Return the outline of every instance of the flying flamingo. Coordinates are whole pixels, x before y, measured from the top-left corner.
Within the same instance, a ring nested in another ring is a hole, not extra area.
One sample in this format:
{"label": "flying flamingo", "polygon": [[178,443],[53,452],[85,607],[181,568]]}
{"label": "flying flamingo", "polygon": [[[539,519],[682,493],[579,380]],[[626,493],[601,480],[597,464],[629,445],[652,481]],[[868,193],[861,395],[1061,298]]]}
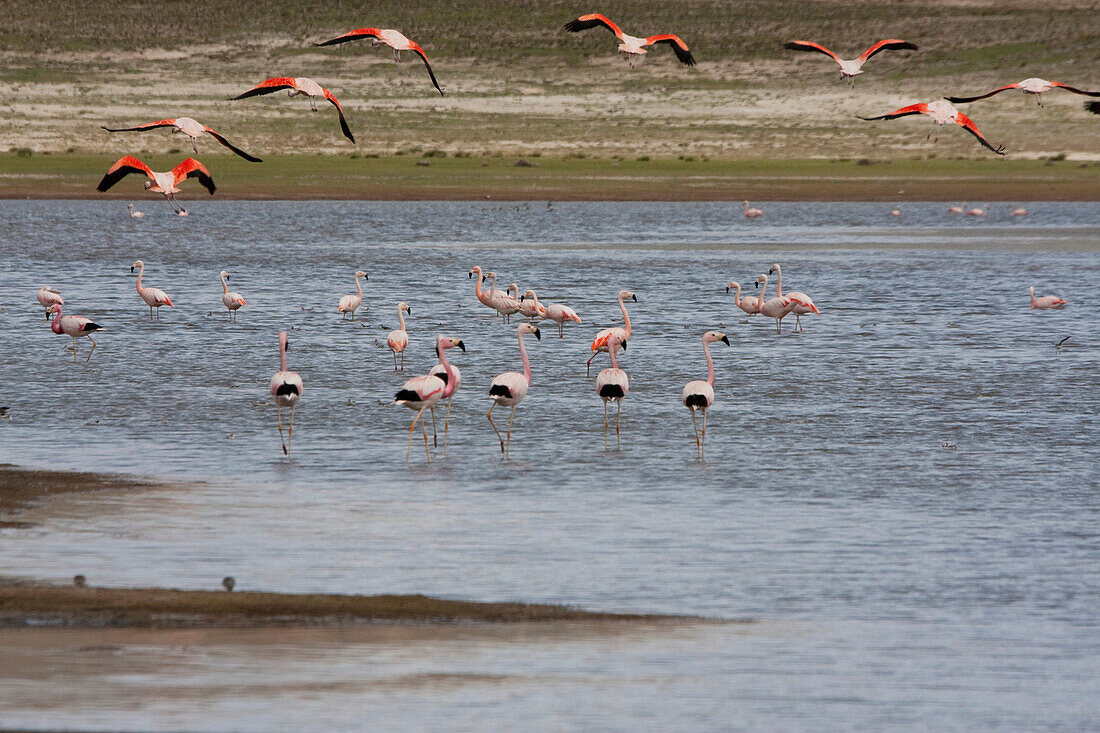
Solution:
{"label": "flying flamingo", "polygon": [[545,317],[559,325],[559,338],[564,338],[564,323],[566,320],[581,323],[581,319],[573,309],[561,303],[555,303],[545,308]]}
{"label": "flying flamingo", "polygon": [[143,212],[134,210],[134,205],[131,203],[127,206],[130,218],[142,218],[145,216]]}
{"label": "flying flamingo", "polygon": [[1094,92],[1086,91],[1061,83],[1035,78],[1028,78],[1016,83],[1006,85],[980,95],[968,97],[944,97],[952,103],[967,103],[977,101],[1011,89],[1020,89],[1024,95],[1032,94],[1037,96],[1038,106],[1043,107],[1042,93],[1058,88],[1081,95],[1092,97],[1100,97],[1100,91]]}
{"label": "flying flamingo", "polygon": [[212,129],[189,117],[172,118],[128,128],[110,128],[102,126],[106,130],[110,132],[141,131],[146,131],[166,127],[172,127],[172,134],[181,133],[191,138],[193,150],[197,155],[197,140],[205,134],[208,134],[224,146],[239,156],[251,162],[262,162],[262,160],[253,156],[234,146],[221,135]]}
{"label": "flying flamingo", "polygon": [[[456,346],[465,351],[464,343],[459,339],[450,338],[439,335],[436,339],[436,350],[439,361],[449,377],[445,380],[430,374],[415,377],[405,382],[400,391],[395,396],[394,403],[418,411],[410,427],[406,456],[406,464],[409,459],[413,432],[425,409],[431,410],[443,398],[449,399],[457,388],[457,379],[454,379],[454,368],[449,365],[445,355],[446,350]],[[427,459],[430,463],[430,454],[424,422],[421,421]]]}
{"label": "flying flamingo", "polygon": [[138,277],[136,283],[136,289],[139,295],[142,299],[150,308],[150,318],[153,319],[153,308],[157,308],[156,315],[156,319],[159,320],[159,308],[166,305],[174,309],[174,306],[166,293],[160,289],[149,287],[143,287],[142,282],[144,268],[144,264],[142,260],[136,260],[130,268],[132,274],[137,267],[138,271]]}
{"label": "flying flamingo", "polygon": [[605,414],[605,449],[607,445],[608,423],[607,402],[612,401],[617,402],[616,434],[617,442],[617,448],[621,447],[620,434],[621,405],[629,390],[629,380],[626,372],[618,367],[616,355],[620,345],[617,333],[611,332],[607,339],[608,351],[612,366],[599,371],[596,382],[596,390],[603,402]]}
{"label": "flying flamingo", "polygon": [[1024,216],[1028,215],[1028,211],[1024,208],[1012,208],[1011,206],[1008,208],[1012,209],[1009,216],[1015,217],[1020,216]]}
{"label": "flying flamingo", "polygon": [[[523,367],[523,373],[507,372],[500,374],[492,380],[489,392],[490,397],[493,401],[486,416],[500,441],[502,456],[510,451],[510,437],[516,406],[523,400],[529,389],[531,378],[531,369],[523,338],[527,334],[532,334],[541,341],[541,333],[537,326],[523,321],[517,328],[517,336]],[[507,429],[507,445],[491,418],[492,409],[498,405],[512,408]]]}
{"label": "flying flamingo", "polygon": [[618,303],[622,313],[624,321],[624,327],[611,327],[600,330],[596,335],[591,345],[591,351],[594,352],[586,364],[587,371],[590,375],[590,364],[598,352],[608,352],[607,340],[612,331],[616,334],[619,344],[624,351],[627,347],[627,343],[631,335],[631,322],[624,303],[625,298],[630,298],[637,303],[636,294],[626,290],[621,290],[618,295]]}
{"label": "flying flamingo", "polygon": [[45,317],[49,320],[53,305],[63,305],[64,301],[59,290],[45,285],[36,292],[36,301],[45,308]]}
{"label": "flying flamingo", "polygon": [[878,41],[862,53],[859,57],[848,60],[841,59],[832,51],[818,43],[799,40],[792,41],[785,44],[785,48],[791,50],[822,53],[830,57],[839,65],[842,78],[854,85],[854,77],[862,73],[862,67],[871,57],[884,50],[918,50],[917,46],[909,42],[899,39],[888,39]]}
{"label": "flying flamingo", "polygon": [[82,316],[62,316],[62,304],[56,302],[52,307],[50,312],[54,313],[54,318],[51,324],[51,329],[54,333],[68,335],[73,339],[72,350],[75,363],[77,348],[76,339],[82,337],[88,337],[93,345],[86,358],[86,363],[88,362],[97,345],[96,341],[90,337],[91,333],[103,329],[103,327]]}
{"label": "flying flamingo", "polygon": [[366,273],[358,269],[355,274],[355,281],[357,289],[357,294],[346,295],[341,298],[338,305],[338,312],[342,313],[342,319],[346,317],[349,312],[351,315],[351,320],[354,320],[355,311],[359,308],[362,302],[363,295],[360,278],[369,279]]}
{"label": "flying flamingo", "polygon": [[474,274],[478,275],[475,284],[475,294],[479,302],[488,307],[495,310],[490,293],[482,289],[482,285],[484,278],[481,266],[475,266],[469,272],[469,278],[473,278]]}
{"label": "flying flamingo", "polygon": [[755,208],[750,208],[747,200],[743,202],[744,208],[743,213],[746,218],[754,218],[759,217],[764,215],[763,209]]}
{"label": "flying flamingo", "polygon": [[790,312],[796,314],[796,325],[798,330],[801,331],[800,316],[812,313],[817,315],[819,311],[809,296],[800,291],[790,291],[784,295],[782,288],[782,280],[781,269],[778,264],[773,264],[769,273],[777,275],[777,293],[779,297],[785,297],[793,301],[792,307]]}
{"label": "flying flamingo", "polygon": [[421,47],[398,31],[391,29],[361,28],[323,42],[314,44],[316,46],[326,46],[340,44],[370,37],[373,46],[381,44],[390,46],[393,52],[393,57],[396,64],[401,62],[400,51],[411,51],[417,54],[423,60],[433,85],[442,96],[445,96],[433,72],[426,54]]}
{"label": "flying flamingo", "polygon": [[283,89],[288,90],[288,96],[305,95],[309,97],[312,111],[317,112],[316,98],[322,97],[332,103],[337,110],[342,131],[345,137],[354,143],[355,139],[344,117],[341,106],[335,96],[314,81],[307,78],[275,77],[264,81],[253,88],[229,100],[236,100],[273,93]]}
{"label": "flying flamingo", "polygon": [[[861,117],[861,119],[868,120],[894,119],[915,114],[925,114],[931,117],[934,124],[940,128],[946,124],[956,124],[975,136],[981,144],[998,155],[1005,155],[1005,149],[1003,145],[995,147],[986,140],[972,120],[954,107],[949,102],[938,100],[932,102],[915,104],[900,108],[890,113],[873,117]],[[933,132],[937,133],[936,141],[938,142],[938,129],[934,127]],[[933,135],[930,131],[928,139]]]}
{"label": "flying flamingo", "polygon": [[547,318],[547,309],[539,303],[537,296],[534,290],[528,289],[520,298],[520,313],[528,318],[539,320]]}
{"label": "flying flamingo", "polygon": [[99,192],[105,192],[130,173],[141,173],[149,177],[144,186],[146,190],[164,195],[177,214],[186,215],[186,210],[175,200],[175,194],[181,192],[177,185],[189,178],[197,178],[212,196],[217,188],[208,170],[199,161],[188,157],[169,172],[154,172],[146,164],[131,156],[127,155],[119,159],[107,172],[96,188]]}
{"label": "flying flamingo", "polygon": [[967,211],[966,214],[968,216],[981,217],[985,216],[987,212],[984,208],[979,207],[975,207]]}
{"label": "flying flamingo", "polygon": [[[707,412],[714,402],[715,397],[714,392],[715,374],[713,362],[709,349],[711,343],[722,342],[729,346],[730,342],[725,334],[713,331],[708,331],[702,335],[703,348],[708,370],[707,380],[696,380],[688,382],[682,390],[682,403],[691,411],[695,433],[699,458],[703,458],[705,441]],[[703,416],[702,438],[700,435],[696,415],[701,409]]]}
{"label": "flying flamingo", "polygon": [[[270,385],[270,393],[277,409],[279,434],[284,455],[289,456],[296,405],[302,395],[303,385],[300,375],[296,372],[288,370],[286,353],[288,348],[287,331],[280,331],[279,336],[280,370],[273,375]],[[281,414],[284,407],[289,407],[291,411],[286,443],[283,440]]]}
{"label": "flying flamingo", "polygon": [[394,370],[398,372],[397,354],[401,353],[401,365],[400,370],[404,372],[404,353],[408,343],[408,336],[405,326],[404,313],[407,312],[411,314],[411,310],[407,303],[401,302],[397,307],[400,324],[400,328],[389,332],[387,338],[387,344],[393,354],[394,362]]}
{"label": "flying flamingo", "polygon": [[761,302],[760,298],[753,296],[741,296],[741,287],[739,283],[735,281],[731,281],[726,287],[726,293],[729,293],[731,288],[735,288],[735,305],[749,315],[758,315]]}
{"label": "flying flamingo", "polygon": [[242,306],[247,303],[240,294],[236,292],[232,292],[228,290],[228,284],[229,276],[227,272],[223,270],[219,275],[223,288],[222,301],[229,313],[231,322],[236,320],[236,311]]}
{"label": "flying flamingo", "polygon": [[1030,304],[1031,309],[1061,309],[1068,303],[1064,299],[1054,296],[1044,296],[1036,297],[1034,285],[1028,288],[1031,297]]}
{"label": "flying flamingo", "polygon": [[781,333],[781,320],[788,314],[789,314],[794,306],[794,302],[788,298],[780,296],[769,299],[765,299],[767,287],[769,281],[767,275],[762,274],[757,277],[756,282],[757,287],[763,284],[759,298],[761,302],[760,313],[776,320],[777,333]]}
{"label": "flying flamingo", "polygon": [[[444,451],[447,450],[449,427],[449,416],[453,399],[453,395],[461,385],[461,373],[457,366],[448,364],[446,367],[443,363],[438,363],[429,370],[429,374],[437,377],[444,381],[448,388],[445,392],[445,396],[447,400],[447,409],[445,419],[445,434]],[[433,410],[433,432],[434,430],[434,408]],[[448,375],[448,367],[452,373]]]}
{"label": "flying flamingo", "polygon": [[696,62],[685,42],[675,34],[662,34],[641,38],[627,35],[615,24],[602,14],[587,14],[569,22],[564,26],[565,30],[575,33],[601,26],[611,31],[620,42],[618,52],[625,55],[631,68],[635,67],[636,60],[644,60],[644,56],[649,51],[644,47],[665,42],[670,45],[680,62],[689,66],[695,66]]}

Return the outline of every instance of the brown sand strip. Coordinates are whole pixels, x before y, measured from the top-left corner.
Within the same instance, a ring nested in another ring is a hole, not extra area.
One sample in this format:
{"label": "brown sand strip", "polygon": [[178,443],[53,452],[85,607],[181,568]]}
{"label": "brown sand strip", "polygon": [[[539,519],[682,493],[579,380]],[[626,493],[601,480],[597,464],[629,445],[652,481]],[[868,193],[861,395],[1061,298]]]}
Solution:
{"label": "brown sand strip", "polygon": [[125,489],[153,489],[154,484],[130,477],[102,474],[31,469],[22,468],[8,464],[0,464],[0,527],[26,527],[29,523],[9,519],[10,515],[24,511],[34,504],[53,495],[68,493]]}

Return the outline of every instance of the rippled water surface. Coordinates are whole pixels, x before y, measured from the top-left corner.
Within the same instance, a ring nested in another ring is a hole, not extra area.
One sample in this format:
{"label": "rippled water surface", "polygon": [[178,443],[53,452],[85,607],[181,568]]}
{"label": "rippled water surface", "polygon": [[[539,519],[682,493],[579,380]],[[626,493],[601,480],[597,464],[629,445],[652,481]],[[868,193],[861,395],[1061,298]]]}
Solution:
{"label": "rippled water surface", "polygon": [[[413,592],[470,599],[562,602],[584,607],[759,619],[759,624],[612,641],[424,643],[418,653],[473,677],[388,697],[369,693],[372,646],[349,646],[335,686],[304,696],[294,710],[337,727],[358,725],[365,705],[389,722],[414,727],[600,727],[785,728],[1083,728],[1100,713],[1100,468],[1099,204],[1033,203],[1026,218],[1009,219],[1009,204],[990,204],[985,219],[947,215],[945,204],[905,204],[896,219],[885,204],[765,203],[766,217],[750,222],[725,204],[196,202],[186,220],[144,201],[145,219],[131,221],[119,203],[0,201],[0,340],[4,355],[0,460],[21,465],[136,473],[187,482],[171,490],[69,497],[32,529],[0,531],[0,574],[62,581],[81,571],[95,584],[212,588],[228,573],[245,589],[360,593]],[[534,381],[516,416],[510,460],[504,460],[485,416],[489,379],[520,366],[514,331],[476,301],[467,271],[475,264],[577,309],[585,323],[527,339]],[[437,332],[463,338],[468,352],[450,351],[464,376],[452,412],[449,450],[425,464],[422,442],[403,463],[411,411],[387,404],[406,377],[428,371]],[[621,322],[614,296],[621,287],[635,291],[621,450],[604,449],[602,404],[583,366],[594,330]],[[231,705],[202,711],[166,693],[146,695],[133,709],[62,710],[55,723],[142,727],[215,727],[235,717]],[[808,292],[821,310],[801,331],[735,310],[726,282],[749,283],[775,261],[783,265],[784,287]],[[707,461],[697,461],[690,417],[678,399],[684,382],[706,376],[699,336],[706,329],[723,329],[732,345],[715,347],[717,401],[709,417]],[[283,459],[266,384],[277,367],[278,330],[290,330],[290,363],[306,384],[296,419],[292,460]],[[90,364],[74,363],[33,298],[45,283],[62,289],[67,310],[106,326]],[[318,647],[282,655],[243,645],[245,691],[253,700],[284,693],[264,676],[326,668],[336,655]],[[384,341],[402,299],[411,305],[406,375],[396,374]],[[177,306],[151,322],[128,268],[137,257],[146,261],[146,283],[166,290]],[[335,308],[358,267],[369,273],[361,319],[342,322]],[[224,671],[197,647],[186,673],[196,685],[214,685]],[[233,325],[220,302],[220,269],[248,302]],[[1061,312],[1028,310],[1028,285],[1071,301]],[[36,725],[34,709],[0,701],[5,721]],[[117,685],[157,688],[160,670]],[[263,715],[239,726],[266,728]],[[414,674],[394,661],[393,675]]]}

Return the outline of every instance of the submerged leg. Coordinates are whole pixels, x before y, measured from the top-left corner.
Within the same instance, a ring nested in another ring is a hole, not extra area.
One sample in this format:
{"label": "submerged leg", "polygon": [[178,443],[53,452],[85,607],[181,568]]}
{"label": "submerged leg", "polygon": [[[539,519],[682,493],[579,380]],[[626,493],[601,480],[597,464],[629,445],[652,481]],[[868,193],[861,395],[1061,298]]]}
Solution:
{"label": "submerged leg", "polygon": [[448,444],[449,424],[449,415],[451,408],[451,401],[453,400],[453,396],[448,399],[446,415],[445,416],[445,435],[444,450],[446,453]]}
{"label": "submerged leg", "polygon": [[617,449],[621,448],[620,433],[621,409],[622,401],[621,399],[617,401],[616,435],[617,439]]}
{"label": "submerged leg", "polygon": [[507,446],[506,453],[510,455],[510,435],[516,407],[514,404],[512,408],[509,419],[507,433]]}
{"label": "submerged leg", "polygon": [[[425,447],[426,455],[426,459],[429,464],[430,462],[430,453],[426,431],[426,421],[421,421],[422,433]],[[434,419],[434,410],[433,412],[433,421]]]}
{"label": "submerged leg", "polygon": [[[86,362],[87,364],[98,343],[94,339],[89,336],[88,338],[92,345],[91,349],[88,354],[86,358]],[[75,355],[75,341],[74,343],[74,357]]]}
{"label": "submerged leg", "polygon": [[703,458],[703,453],[705,449],[706,426],[707,416],[707,411],[708,410],[704,409],[703,414],[703,418],[702,441],[700,451],[700,458]]}
{"label": "submerged leg", "polygon": [[487,417],[495,432],[500,442],[502,455],[503,455],[505,450],[505,446],[503,438],[500,436],[499,431],[496,427],[491,418],[492,411],[496,404],[495,401],[488,410]]}
{"label": "submerged leg", "polygon": [[398,371],[397,356],[397,352],[391,349],[391,354],[393,355],[394,365],[394,371]]}
{"label": "submerged leg", "polygon": [[696,410],[691,408],[691,412],[697,445],[697,450],[699,449],[701,444],[696,416]]}
{"label": "submerged leg", "polygon": [[603,400],[604,408],[604,429],[605,447],[605,451],[607,447],[608,425],[608,421],[607,400]]}
{"label": "submerged leg", "polygon": [[407,447],[406,458],[406,463],[408,463],[411,449],[411,441],[415,427],[421,415],[423,408],[417,413],[410,427],[409,432]]}
{"label": "submerged leg", "polygon": [[76,356],[77,350],[77,346],[76,337],[72,337],[72,347],[74,364],[77,360]]}
{"label": "submerged leg", "polygon": [[437,437],[436,418],[434,414],[434,405],[430,410],[432,418],[433,426],[433,446],[438,446]]}
{"label": "submerged leg", "polygon": [[287,454],[288,456],[291,445],[295,411],[296,409],[296,403],[291,408],[291,413],[289,425],[288,429],[287,446]]}
{"label": "submerged leg", "polygon": [[278,426],[280,437],[281,444],[284,455],[288,455],[288,451],[283,437],[283,431],[281,421],[281,406],[277,406],[277,414]]}

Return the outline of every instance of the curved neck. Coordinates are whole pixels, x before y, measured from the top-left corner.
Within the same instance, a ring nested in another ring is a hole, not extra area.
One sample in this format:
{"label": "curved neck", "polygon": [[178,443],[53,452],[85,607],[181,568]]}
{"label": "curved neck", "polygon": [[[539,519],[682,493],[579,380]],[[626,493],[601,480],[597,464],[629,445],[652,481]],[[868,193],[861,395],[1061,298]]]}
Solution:
{"label": "curved neck", "polygon": [[453,394],[457,386],[453,368],[449,363],[445,355],[445,351],[440,344],[437,344],[437,352],[439,361],[444,367],[447,378],[445,387],[441,399],[447,399]]}
{"label": "curved neck", "polygon": [[616,357],[616,353],[619,347],[618,342],[616,338],[614,345],[610,343],[609,344],[608,352],[610,357],[611,363],[613,369],[619,369]]}
{"label": "curved neck", "polygon": [[288,371],[287,359],[286,352],[286,345],[284,341],[280,341],[280,371]]}
{"label": "curved neck", "polygon": [[1035,303],[1035,299],[1034,290],[1033,288],[1029,291],[1030,297],[1030,303],[1033,307]]}
{"label": "curved neck", "polygon": [[746,213],[748,210],[749,206],[747,201],[744,201],[743,204],[743,209]]}
{"label": "curved neck", "polygon": [[491,295],[495,294],[496,290],[496,279],[494,278],[490,278],[490,295]]}
{"label": "curved neck", "polygon": [[362,298],[363,292],[362,294],[361,280],[361,276],[357,275],[355,279],[356,281],[357,292],[359,297]]}
{"label": "curved neck", "polygon": [[703,348],[708,368],[708,374],[707,381],[712,387],[715,383],[715,374],[713,362],[709,349],[709,342],[705,341],[703,343]]}
{"label": "curved neck", "polygon": [[61,334],[62,330],[60,326],[60,320],[62,316],[62,310],[59,305],[51,325],[51,330],[56,333]]}
{"label": "curved neck", "polygon": [[228,293],[228,289],[226,276],[222,276],[220,277],[223,287],[223,293]]}
{"label": "curved neck", "polygon": [[482,282],[483,276],[480,270],[474,271],[477,276],[475,283],[475,293],[476,297],[480,300],[483,294],[482,289]]}
{"label": "curved neck", "polygon": [[529,385],[531,381],[531,371],[528,356],[525,347],[522,333],[518,333],[519,348],[521,355],[523,367],[523,374]]}
{"label": "curved neck", "polygon": [[782,282],[781,269],[777,266],[775,267],[777,278],[777,296],[781,298],[783,297],[782,288]]}
{"label": "curved neck", "polygon": [[766,291],[768,284],[768,279],[765,274],[762,287],[760,292],[758,304],[762,305],[766,299]]}
{"label": "curved neck", "polygon": [[137,281],[136,282],[136,288],[139,292],[142,288],[142,280],[143,276],[144,264],[142,264],[139,268]]}
{"label": "curved neck", "polygon": [[631,332],[631,325],[628,313],[625,305],[623,296],[619,296],[618,300],[624,319],[624,328],[627,338],[629,339]]}
{"label": "curved neck", "polygon": [[405,324],[404,313],[404,309],[400,308],[398,310],[400,325],[400,330],[404,331],[406,327]]}
{"label": "curved neck", "polygon": [[741,303],[741,287],[739,284],[735,284],[735,305],[740,307]]}

